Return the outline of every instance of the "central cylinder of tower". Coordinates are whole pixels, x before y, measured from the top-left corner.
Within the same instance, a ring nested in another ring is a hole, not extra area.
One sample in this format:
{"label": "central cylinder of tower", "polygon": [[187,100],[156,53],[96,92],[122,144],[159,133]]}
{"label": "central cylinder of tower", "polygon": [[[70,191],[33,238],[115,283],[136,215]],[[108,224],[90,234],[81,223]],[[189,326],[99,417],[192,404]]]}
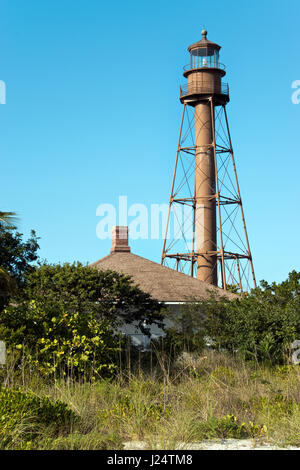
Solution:
{"label": "central cylinder of tower", "polygon": [[213,143],[213,136],[212,119],[214,119],[210,102],[208,100],[202,101],[195,105],[195,190],[196,212],[196,240],[197,262],[197,278],[210,284],[217,285],[217,277],[216,234],[216,212],[215,169]]}
{"label": "central cylinder of tower", "polygon": [[218,44],[212,42],[207,39],[207,31],[203,30],[201,40],[188,47],[190,54],[190,62],[184,69],[183,75],[187,80],[187,84],[180,88],[180,98],[181,102],[194,108],[195,152],[195,191],[193,200],[195,212],[194,217],[194,225],[196,248],[192,254],[192,269],[196,257],[197,263],[197,279],[213,285],[218,285],[217,272],[217,265],[219,252],[217,246],[217,229],[216,212],[217,206],[216,181],[216,155],[214,129],[215,106],[224,106],[229,100],[228,86],[222,83],[222,79],[226,74],[224,67],[219,60],[219,52],[221,48]]}

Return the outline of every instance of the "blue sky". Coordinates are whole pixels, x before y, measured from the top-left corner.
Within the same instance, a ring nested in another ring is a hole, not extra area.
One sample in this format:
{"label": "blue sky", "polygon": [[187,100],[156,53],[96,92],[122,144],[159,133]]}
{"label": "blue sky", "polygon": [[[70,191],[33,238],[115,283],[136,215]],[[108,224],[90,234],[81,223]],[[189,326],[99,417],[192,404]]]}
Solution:
{"label": "blue sky", "polygon": [[[178,136],[181,107],[178,97],[179,84],[184,82],[181,69],[188,61],[187,46],[200,39],[203,26],[208,30],[208,38],[222,45],[221,62],[226,64],[231,100],[227,108],[245,212],[257,279],[282,281],[292,269],[300,270],[299,235],[299,144],[300,106],[292,103],[292,82],[300,79],[299,28],[299,6],[296,0],[225,1],[217,0],[213,2],[166,0],[104,2],[100,0],[0,0],[0,79],[5,81],[7,89],[7,103],[0,106],[1,210],[16,210],[21,220],[19,229],[27,236],[32,227],[40,237],[40,255],[50,262],[79,261],[95,261],[108,253],[112,241],[98,239],[96,235],[96,208],[103,203],[117,204],[119,195],[128,195],[128,203],[160,204],[168,201]],[[131,243],[133,252],[156,261],[160,259],[162,240],[136,240]]]}

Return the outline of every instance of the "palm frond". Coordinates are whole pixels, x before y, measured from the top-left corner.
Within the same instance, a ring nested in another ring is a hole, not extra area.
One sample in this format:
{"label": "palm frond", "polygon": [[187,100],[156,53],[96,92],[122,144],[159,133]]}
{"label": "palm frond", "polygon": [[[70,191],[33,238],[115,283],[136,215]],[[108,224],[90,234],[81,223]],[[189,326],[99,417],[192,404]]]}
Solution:
{"label": "palm frond", "polygon": [[0,211],[0,224],[7,224],[12,226],[17,224],[19,220],[16,213],[14,212],[8,212]]}

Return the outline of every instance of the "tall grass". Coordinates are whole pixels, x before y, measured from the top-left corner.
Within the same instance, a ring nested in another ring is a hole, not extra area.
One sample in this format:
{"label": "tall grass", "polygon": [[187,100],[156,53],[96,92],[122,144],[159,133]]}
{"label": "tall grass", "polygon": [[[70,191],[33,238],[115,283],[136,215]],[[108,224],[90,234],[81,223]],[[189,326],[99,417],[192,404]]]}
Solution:
{"label": "tall grass", "polygon": [[[246,362],[239,358],[224,353],[206,351],[201,354],[191,354],[185,353],[174,361],[158,352],[155,357],[144,355],[129,359],[130,367],[123,362],[118,375],[112,379],[101,379],[94,381],[55,378],[51,380],[44,380],[24,364],[16,374],[12,359],[1,372],[1,382],[8,387],[20,386],[37,394],[65,402],[80,417],[68,435],[54,436],[41,435],[33,446],[40,449],[122,449],[125,441],[144,441],[148,449],[175,449],[181,443],[198,442],[208,438],[247,437],[259,441],[271,441],[283,445],[291,444],[300,446],[300,370],[298,366],[287,366],[273,367]],[[20,432],[25,428],[24,423],[20,423]]]}

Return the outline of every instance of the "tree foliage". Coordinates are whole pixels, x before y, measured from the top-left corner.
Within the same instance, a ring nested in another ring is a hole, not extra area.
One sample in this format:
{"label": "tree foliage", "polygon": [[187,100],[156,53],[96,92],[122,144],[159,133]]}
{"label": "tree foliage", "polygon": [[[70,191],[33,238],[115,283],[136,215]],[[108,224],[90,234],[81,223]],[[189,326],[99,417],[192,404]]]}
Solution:
{"label": "tree foliage", "polygon": [[213,298],[209,301],[202,304],[202,308],[205,313],[206,333],[211,337],[217,347],[229,350],[242,352],[248,358],[255,358],[261,360],[268,360],[274,363],[286,361],[290,356],[291,344],[294,340],[300,339],[300,272],[293,271],[289,274],[288,279],[281,283],[268,284],[265,280],[261,282],[261,286],[240,298],[230,301],[226,299],[219,301]]}
{"label": "tree foliage", "polygon": [[0,313],[0,338],[6,341],[10,350],[18,351],[20,359],[25,356],[42,374],[47,375],[59,373],[76,375],[83,374],[87,377],[111,374],[115,369],[120,339],[116,332],[117,327],[123,322],[128,323],[135,322],[146,333],[152,322],[162,325],[161,305],[134,285],[129,277],[112,271],[100,271],[78,263],[61,265],[43,265],[28,274],[24,288],[14,300]]}
{"label": "tree foliage", "polygon": [[103,319],[97,320],[90,311],[80,315],[78,312],[68,310],[64,305],[43,303],[39,301],[31,300],[15,306],[11,305],[2,312],[0,318],[0,337],[6,341],[9,353],[13,355],[17,364],[24,361],[44,376],[58,377],[71,376],[75,377],[83,376],[88,380],[96,377],[111,375],[116,368],[116,356],[119,346],[119,341],[108,320]]}
{"label": "tree foliage", "polygon": [[77,263],[59,265],[51,265],[45,264],[29,274],[24,292],[27,299],[37,301],[42,304],[59,306],[70,311],[75,311],[82,315],[90,311],[96,318],[107,318],[114,327],[123,322],[129,324],[135,321],[142,332],[146,333],[153,322],[162,327],[161,304],[150,296],[139,289],[132,281],[129,276],[109,270],[102,271]]}
{"label": "tree foliage", "polygon": [[165,331],[165,336],[161,337],[153,342],[154,347],[160,351],[165,353],[169,356],[174,359],[183,352],[199,352],[204,348],[205,342],[205,337],[204,318],[202,305],[196,302],[194,303],[187,304],[180,309],[166,312],[165,318],[168,320],[168,326]]}
{"label": "tree foliage", "polygon": [[12,294],[17,288],[21,289],[24,287],[26,276],[33,271],[33,264],[38,258],[37,252],[39,248],[38,239],[35,232],[31,230],[31,236],[27,241],[23,241],[22,234],[17,231],[15,227],[0,223],[0,265],[2,273],[0,277],[1,286],[0,299],[0,310],[6,305],[7,305]]}

